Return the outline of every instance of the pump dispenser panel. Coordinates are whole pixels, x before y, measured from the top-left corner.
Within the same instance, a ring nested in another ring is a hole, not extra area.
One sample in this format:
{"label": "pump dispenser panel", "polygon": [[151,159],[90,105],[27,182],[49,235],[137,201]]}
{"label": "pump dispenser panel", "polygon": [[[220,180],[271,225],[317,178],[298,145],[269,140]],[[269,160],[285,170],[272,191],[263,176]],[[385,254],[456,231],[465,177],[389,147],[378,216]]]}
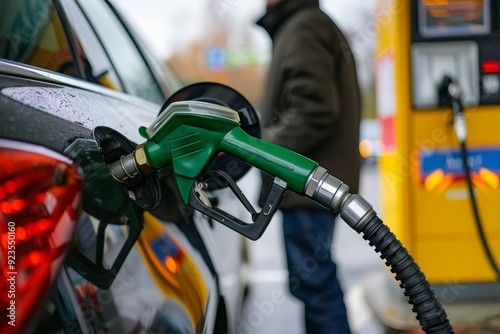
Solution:
{"label": "pump dispenser panel", "polygon": [[479,0],[470,1],[460,0],[442,2],[418,0],[412,2],[411,45],[411,66],[412,106],[418,110],[432,109],[440,106],[436,86],[446,75],[459,84],[462,90],[463,107],[500,104],[500,32],[500,5],[497,1]]}
{"label": "pump dispenser panel", "polygon": [[[377,4],[379,28],[377,54],[377,96],[382,103],[378,108],[383,143],[379,162],[382,211],[385,219],[408,248],[437,291],[437,295],[449,293],[449,282],[455,282],[466,287],[456,298],[462,300],[470,298],[500,298],[497,274],[491,265],[479,234],[466,175],[470,174],[485,236],[496,263],[500,262],[500,228],[497,209],[500,198],[500,132],[497,127],[500,122],[500,1],[476,0],[379,0]],[[457,101],[462,103],[462,118],[455,117]],[[463,159],[461,141],[467,144],[467,158]],[[457,97],[451,105],[447,93]],[[465,170],[463,160],[468,162],[469,174]]]}

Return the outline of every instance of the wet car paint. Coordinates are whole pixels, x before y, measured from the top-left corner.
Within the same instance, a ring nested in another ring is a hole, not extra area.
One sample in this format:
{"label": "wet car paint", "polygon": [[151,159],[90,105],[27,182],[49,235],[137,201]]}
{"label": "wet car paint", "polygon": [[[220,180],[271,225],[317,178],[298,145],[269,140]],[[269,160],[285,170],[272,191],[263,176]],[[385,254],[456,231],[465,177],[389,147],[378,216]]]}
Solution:
{"label": "wet car paint", "polygon": [[[177,332],[184,332],[188,323],[195,332],[202,332],[214,326],[214,316],[205,317],[216,313],[217,299],[216,293],[208,294],[208,290],[216,292],[216,274],[206,263],[209,259],[200,255],[199,248],[205,246],[198,244],[196,248],[191,245],[188,239],[184,236],[180,248],[185,256],[184,262],[189,264],[191,272],[203,273],[202,277],[190,284],[186,280],[174,287],[161,280],[155,279],[155,271],[163,271],[165,266],[160,260],[148,265],[144,255],[139,255],[148,247],[153,250],[151,245],[137,245],[127,258],[115,281],[109,290],[101,290],[84,280],[75,272],[68,268],[63,271],[58,285],[59,295],[73,296],[66,298],[79,316],[69,317],[60,326],[66,330],[91,330],[104,331],[111,327],[123,332],[128,332],[133,328],[151,329],[158,328],[170,328]],[[61,153],[77,139],[93,140],[92,128],[98,125],[106,125],[130,136],[133,140],[140,141],[136,123],[138,119],[153,118],[157,110],[146,103],[139,107],[131,103],[128,97],[123,100],[94,92],[0,75],[0,125],[0,137],[7,139],[38,144]],[[172,234],[164,230],[159,230],[155,232],[160,240],[175,240]],[[180,238],[184,235],[172,223],[168,231],[177,230],[176,238]],[[57,304],[58,297],[53,297],[49,304]],[[193,294],[193,290],[204,293]],[[185,319],[185,324],[181,323],[179,319]],[[148,221],[155,221],[151,216]],[[159,254],[152,252],[150,256]]]}

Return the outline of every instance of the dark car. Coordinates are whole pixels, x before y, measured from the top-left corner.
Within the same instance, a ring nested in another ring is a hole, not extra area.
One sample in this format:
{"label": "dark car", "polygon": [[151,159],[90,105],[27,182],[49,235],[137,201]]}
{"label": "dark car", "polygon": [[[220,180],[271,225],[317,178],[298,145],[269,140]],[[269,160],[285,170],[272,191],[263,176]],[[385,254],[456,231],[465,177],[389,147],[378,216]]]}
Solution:
{"label": "dark car", "polygon": [[[103,0],[7,0],[0,3],[0,266],[0,309],[7,314],[0,319],[0,333],[193,333],[230,332],[234,329],[243,294],[242,256],[243,238],[229,229],[188,212],[172,198],[151,212],[132,200],[107,169],[107,156],[121,154],[143,140],[138,133],[139,126],[152,124],[166,99],[179,87],[174,76],[155,60],[127,25],[112,4]],[[218,201],[230,206],[229,195],[221,189]],[[159,189],[173,195],[166,182]]]}

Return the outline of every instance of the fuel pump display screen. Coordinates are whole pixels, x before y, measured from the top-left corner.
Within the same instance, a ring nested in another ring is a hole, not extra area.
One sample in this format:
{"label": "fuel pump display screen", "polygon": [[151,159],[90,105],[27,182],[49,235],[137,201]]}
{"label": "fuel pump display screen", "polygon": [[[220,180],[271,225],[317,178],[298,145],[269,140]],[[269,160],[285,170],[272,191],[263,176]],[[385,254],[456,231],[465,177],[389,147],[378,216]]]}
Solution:
{"label": "fuel pump display screen", "polygon": [[419,33],[424,37],[441,37],[486,34],[490,33],[490,18],[488,13],[490,13],[490,0],[418,0],[418,19]]}

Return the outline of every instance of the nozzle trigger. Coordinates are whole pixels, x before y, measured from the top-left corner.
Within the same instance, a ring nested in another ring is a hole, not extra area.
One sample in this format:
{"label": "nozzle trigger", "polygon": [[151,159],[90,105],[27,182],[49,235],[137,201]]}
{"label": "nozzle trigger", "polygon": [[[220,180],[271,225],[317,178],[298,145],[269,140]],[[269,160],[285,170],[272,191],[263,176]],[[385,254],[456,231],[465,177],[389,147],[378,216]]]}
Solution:
{"label": "nozzle trigger", "polygon": [[263,208],[261,212],[257,212],[250,203],[241,190],[227,173],[220,171],[213,170],[203,174],[201,184],[206,184],[210,181],[214,181],[228,186],[244,206],[251,214],[253,223],[247,223],[222,210],[215,206],[207,205],[199,194],[199,190],[195,189],[200,182],[198,180],[192,189],[189,198],[189,205],[196,210],[230,228],[248,238],[252,240],[257,240],[263,234],[282,201],[286,191],[286,182],[276,178]]}

